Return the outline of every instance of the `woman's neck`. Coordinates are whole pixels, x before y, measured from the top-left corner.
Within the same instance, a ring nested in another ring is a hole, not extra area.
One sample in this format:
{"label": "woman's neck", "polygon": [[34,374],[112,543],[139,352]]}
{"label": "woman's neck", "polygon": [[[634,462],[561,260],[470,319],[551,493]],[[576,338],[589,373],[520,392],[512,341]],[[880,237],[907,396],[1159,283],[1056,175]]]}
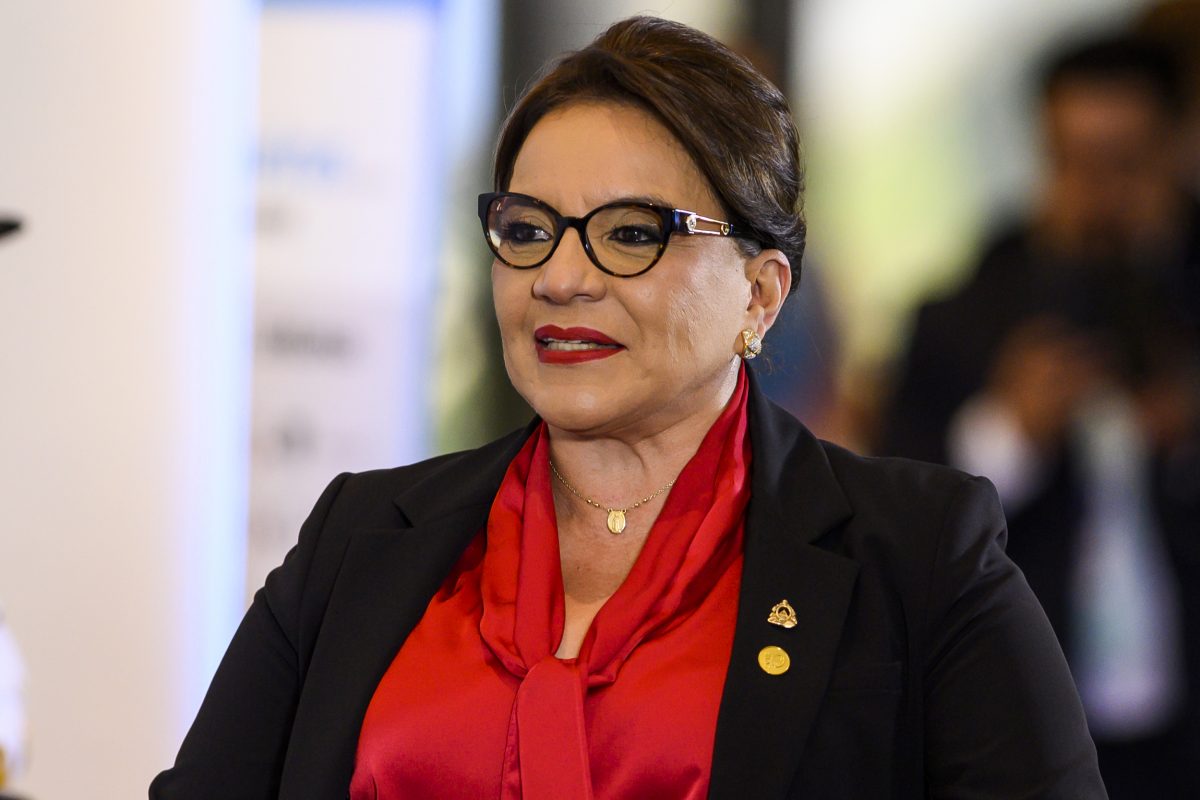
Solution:
{"label": "woman's neck", "polygon": [[[693,408],[682,410],[664,408],[654,417],[641,419],[623,428],[598,434],[565,430],[547,421],[550,441],[550,459],[562,478],[555,487],[556,494],[565,489],[563,480],[580,495],[608,508],[624,508],[651,495],[676,478],[698,449],[705,436],[729,401],[737,382],[738,372],[733,370]],[[575,496],[582,511],[587,502]]]}

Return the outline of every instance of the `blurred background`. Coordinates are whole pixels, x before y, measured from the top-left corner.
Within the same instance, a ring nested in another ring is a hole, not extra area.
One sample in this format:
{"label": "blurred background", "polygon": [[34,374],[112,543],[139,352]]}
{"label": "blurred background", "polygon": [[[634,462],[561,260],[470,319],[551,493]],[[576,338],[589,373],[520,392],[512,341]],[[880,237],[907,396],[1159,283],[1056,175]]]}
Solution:
{"label": "blurred background", "polygon": [[[170,763],[248,599],[286,552],[318,493],[337,472],[389,466],[479,444],[527,421],[529,413],[503,376],[474,196],[490,188],[489,159],[498,122],[542,64],[634,12],[671,17],[709,32],[749,57],[790,96],[807,151],[810,242],[802,284],[756,366],[769,392],[822,435],[862,451],[943,460],[994,478],[1012,522],[1011,548],[1054,621],[1082,688],[1109,782],[1152,765],[1181,797],[1199,759],[1194,712],[1195,516],[1200,468],[1196,455],[1197,183],[1196,45],[1200,32],[1195,3],[1127,0],[472,0],[4,0],[0,11],[0,790],[35,799],[142,797],[153,774]],[[1111,39],[1130,32],[1156,47],[1146,76]],[[1101,280],[1076,265],[1039,277],[1058,262],[1105,264]],[[1135,370],[1116,363],[1136,338]],[[1118,607],[1088,611],[1103,594]]]}

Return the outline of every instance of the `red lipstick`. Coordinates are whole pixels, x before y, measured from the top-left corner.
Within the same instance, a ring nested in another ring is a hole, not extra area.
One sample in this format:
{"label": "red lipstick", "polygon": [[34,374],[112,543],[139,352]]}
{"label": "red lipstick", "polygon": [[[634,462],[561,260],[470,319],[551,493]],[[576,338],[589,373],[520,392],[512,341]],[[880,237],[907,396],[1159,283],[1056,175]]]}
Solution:
{"label": "red lipstick", "polygon": [[539,362],[549,364],[574,364],[606,358],[625,350],[624,346],[603,333],[590,328],[580,327],[559,328],[553,325],[545,325],[536,329],[534,335]]}

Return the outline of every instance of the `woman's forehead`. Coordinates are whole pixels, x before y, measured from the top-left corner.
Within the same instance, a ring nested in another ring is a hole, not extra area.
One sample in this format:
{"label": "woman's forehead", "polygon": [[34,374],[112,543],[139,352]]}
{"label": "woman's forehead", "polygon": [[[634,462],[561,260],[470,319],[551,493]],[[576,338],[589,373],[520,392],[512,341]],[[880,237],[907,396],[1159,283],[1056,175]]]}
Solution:
{"label": "woman's forehead", "polygon": [[567,214],[579,214],[605,203],[636,198],[656,198],[656,202],[691,208],[702,213],[715,213],[718,209],[709,184],[685,148],[660,121],[646,111],[626,104],[589,102],[572,104],[544,115],[529,132],[515,160],[509,190],[537,196]]}

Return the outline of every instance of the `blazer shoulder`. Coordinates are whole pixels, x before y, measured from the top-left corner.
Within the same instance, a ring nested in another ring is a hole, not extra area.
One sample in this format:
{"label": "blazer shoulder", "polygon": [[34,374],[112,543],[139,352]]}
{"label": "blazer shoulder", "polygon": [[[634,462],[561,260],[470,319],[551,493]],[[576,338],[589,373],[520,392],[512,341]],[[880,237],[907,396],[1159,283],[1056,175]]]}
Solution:
{"label": "blazer shoulder", "polygon": [[943,465],[901,457],[860,455],[833,443],[820,441],[832,470],[855,509],[878,507],[891,513],[922,515],[941,506],[960,493],[994,495],[996,491],[989,480]]}
{"label": "blazer shoulder", "polygon": [[872,457],[859,455],[833,444],[821,442],[830,465],[854,513],[842,533],[839,548],[850,555],[888,561],[890,570],[928,578],[930,569],[940,571],[970,553],[980,553],[995,547],[996,554],[1003,553],[1007,540],[1007,527],[995,488],[989,480],[950,467],[898,457]]}
{"label": "blazer shoulder", "polygon": [[438,455],[406,465],[339,475],[341,485],[327,519],[327,527],[405,527],[417,521],[413,518],[436,508],[442,511],[490,502],[507,466],[534,426],[525,427],[476,448]]}
{"label": "blazer shoulder", "polygon": [[474,451],[461,451],[453,453],[442,454],[404,465],[346,473],[342,476],[342,484],[333,511],[353,514],[360,517],[358,524],[370,524],[369,518],[381,513],[389,518],[397,513],[393,499],[403,493],[410,487],[427,479],[441,470],[460,461],[469,460]]}

